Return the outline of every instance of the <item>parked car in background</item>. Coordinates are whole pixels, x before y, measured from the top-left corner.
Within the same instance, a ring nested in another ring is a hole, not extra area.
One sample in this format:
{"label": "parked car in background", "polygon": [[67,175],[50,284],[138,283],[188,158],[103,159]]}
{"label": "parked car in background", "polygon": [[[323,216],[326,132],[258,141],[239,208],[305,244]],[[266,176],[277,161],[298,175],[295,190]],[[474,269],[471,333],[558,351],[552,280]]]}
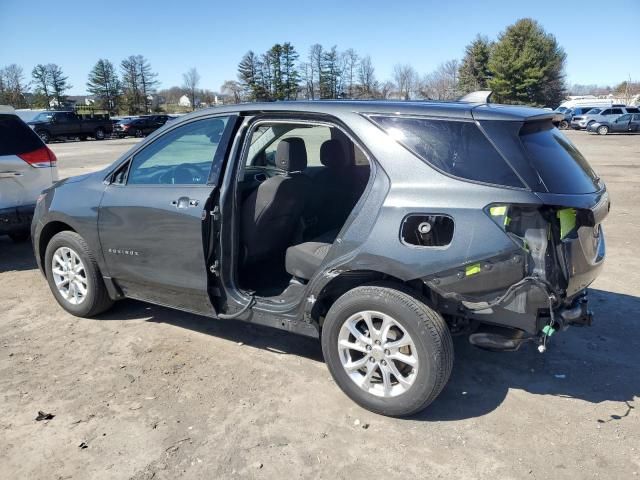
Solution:
{"label": "parked car in background", "polygon": [[472,344],[493,350],[516,350],[525,342],[533,342],[542,353],[559,331],[592,323],[586,289],[600,273],[606,255],[602,224],[610,209],[607,188],[573,144],[551,124],[557,113],[535,108],[479,103],[343,102],[258,102],[201,110],[181,118],[137,145],[106,169],[57,183],[39,200],[32,225],[34,254],[58,304],[73,315],[90,318],[107,310],[120,298],[131,297],[207,316],[266,325],[320,339],[325,362],[337,385],[359,405],[385,415],[409,415],[426,407],[439,395],[449,379],[454,359],[452,335],[467,335]]}
{"label": "parked car in background", "polygon": [[172,119],[171,115],[165,114],[153,114],[149,115],[144,115],[139,118],[145,118],[150,120],[151,121],[156,122],[161,125],[163,125],[168,121]]}
{"label": "parked car in background", "polygon": [[595,132],[601,135],[606,135],[610,133],[636,133],[640,132],[640,113],[628,113],[622,115],[611,121],[592,122],[587,127],[587,131],[591,132]]}
{"label": "parked car in background", "polygon": [[589,124],[596,122],[607,122],[609,123],[614,120],[619,116],[628,113],[640,113],[640,109],[637,107],[628,107],[621,105],[612,105],[614,106],[604,108],[602,107],[593,108],[583,115],[575,115],[571,121],[571,127],[575,129],[586,129]]}
{"label": "parked car in background", "polygon": [[42,141],[35,132],[16,115],[12,107],[0,106],[0,235],[8,235],[15,241],[28,239],[31,221],[38,196],[57,179],[56,156]]}
{"label": "parked car in background", "polygon": [[592,106],[581,106],[572,108],[566,107],[558,107],[555,111],[562,114],[564,118],[558,122],[556,122],[558,128],[563,130],[567,129],[571,127],[571,122],[574,116],[581,115],[585,114],[592,109],[598,107]]}
{"label": "parked car in background", "polygon": [[85,140],[89,137],[93,137],[97,140],[102,140],[112,134],[112,122],[107,114],[93,115],[79,115],[71,111],[45,111],[40,113],[32,120],[28,124],[40,137],[44,143],[57,139],[80,138],[80,140]]}
{"label": "parked car in background", "polygon": [[128,136],[132,136],[141,138],[151,133],[161,127],[162,127],[169,117],[165,115],[166,119],[156,119],[155,116],[147,116],[121,120],[113,126],[113,135],[122,138]]}

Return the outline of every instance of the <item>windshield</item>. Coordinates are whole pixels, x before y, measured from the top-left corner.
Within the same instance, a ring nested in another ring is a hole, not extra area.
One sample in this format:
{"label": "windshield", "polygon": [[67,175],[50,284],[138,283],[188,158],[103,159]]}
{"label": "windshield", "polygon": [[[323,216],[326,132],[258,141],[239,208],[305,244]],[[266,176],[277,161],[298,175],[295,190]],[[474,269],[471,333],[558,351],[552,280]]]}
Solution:
{"label": "windshield", "polygon": [[53,117],[54,113],[55,112],[41,112],[35,117],[34,117],[32,121],[48,121]]}
{"label": "windshield", "polygon": [[566,137],[549,122],[532,122],[525,123],[520,132],[520,138],[526,152],[529,161],[544,183],[549,193],[568,194],[578,194],[591,193],[599,190],[598,177],[581,153],[577,149]]}
{"label": "windshield", "polygon": [[590,114],[592,115],[599,114],[602,110],[598,108],[593,108],[587,111],[586,110],[586,114]]}

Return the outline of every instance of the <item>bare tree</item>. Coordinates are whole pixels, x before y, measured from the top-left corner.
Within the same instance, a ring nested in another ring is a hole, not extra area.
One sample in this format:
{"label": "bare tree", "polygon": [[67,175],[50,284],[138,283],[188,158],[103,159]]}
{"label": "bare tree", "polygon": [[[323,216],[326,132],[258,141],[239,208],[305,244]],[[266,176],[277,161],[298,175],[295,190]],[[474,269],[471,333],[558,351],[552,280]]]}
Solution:
{"label": "bare tree", "polygon": [[221,89],[221,93],[230,97],[233,99],[233,103],[237,104],[241,102],[241,95],[243,90],[243,86],[239,82],[231,80],[227,80],[222,84]]}
{"label": "bare tree", "polygon": [[346,87],[348,98],[353,98],[355,91],[354,87],[355,85],[356,75],[358,66],[359,56],[355,50],[351,48],[342,53],[344,74],[342,76],[346,85]]}
{"label": "bare tree", "polygon": [[320,85],[322,81],[323,58],[324,54],[323,47],[319,44],[315,44],[310,47],[308,59],[309,67],[309,77],[310,81],[309,84],[312,101],[316,96],[320,97]]}
{"label": "bare tree", "polygon": [[16,64],[12,64],[1,70],[0,75],[3,79],[5,94],[10,104],[17,108],[26,107],[25,94],[28,88],[28,84],[25,80],[22,67],[21,67]]}
{"label": "bare tree", "polygon": [[393,71],[393,77],[397,87],[399,95],[405,100],[409,100],[417,82],[417,74],[411,65],[405,64],[404,65],[396,64]]}
{"label": "bare tree", "polygon": [[380,98],[385,99],[389,99],[395,87],[394,83],[390,81],[386,81],[380,86],[380,90],[379,92]]}
{"label": "bare tree", "polygon": [[459,94],[459,81],[458,76],[459,68],[459,64],[457,60],[451,60],[442,64],[433,72],[424,77],[420,86],[420,94],[426,98],[436,100],[452,100],[458,98]]}
{"label": "bare tree", "polygon": [[191,68],[188,72],[183,74],[183,88],[187,91],[191,104],[192,110],[195,110],[196,106],[196,98],[197,90],[200,80],[200,76],[195,68]]}
{"label": "bare tree", "polygon": [[358,65],[358,73],[357,71],[360,92],[359,96],[367,98],[370,98],[374,96],[376,88],[375,71],[370,56],[367,55],[361,59]]}

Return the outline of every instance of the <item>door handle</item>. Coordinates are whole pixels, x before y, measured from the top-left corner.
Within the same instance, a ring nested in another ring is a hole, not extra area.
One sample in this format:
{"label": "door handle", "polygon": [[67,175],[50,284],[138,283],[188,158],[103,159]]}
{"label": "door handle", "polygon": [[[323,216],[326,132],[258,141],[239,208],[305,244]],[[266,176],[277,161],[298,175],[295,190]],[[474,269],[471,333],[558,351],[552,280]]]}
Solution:
{"label": "door handle", "polygon": [[191,199],[188,197],[181,197],[176,200],[173,200],[171,203],[174,207],[179,208],[185,208],[198,206],[199,202],[197,199]]}
{"label": "door handle", "polygon": [[4,172],[0,172],[0,178],[11,178],[16,177],[23,176],[23,173],[15,171],[2,171]]}

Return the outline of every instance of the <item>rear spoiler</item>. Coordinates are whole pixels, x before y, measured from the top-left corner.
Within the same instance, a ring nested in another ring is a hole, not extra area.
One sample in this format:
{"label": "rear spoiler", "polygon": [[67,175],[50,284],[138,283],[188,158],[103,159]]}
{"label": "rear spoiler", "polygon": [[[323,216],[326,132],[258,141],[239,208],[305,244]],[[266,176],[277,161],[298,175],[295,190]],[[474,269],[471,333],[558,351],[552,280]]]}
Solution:
{"label": "rear spoiler", "polygon": [[493,92],[490,90],[483,90],[471,92],[459,98],[457,102],[466,103],[480,103],[485,104],[489,103],[491,96]]}

